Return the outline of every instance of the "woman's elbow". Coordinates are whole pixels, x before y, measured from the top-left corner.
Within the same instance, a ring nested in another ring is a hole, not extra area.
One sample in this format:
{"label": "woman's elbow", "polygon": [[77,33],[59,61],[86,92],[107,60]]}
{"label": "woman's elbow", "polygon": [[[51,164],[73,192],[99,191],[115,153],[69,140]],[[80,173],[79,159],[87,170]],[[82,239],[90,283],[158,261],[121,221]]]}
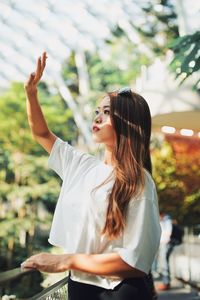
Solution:
{"label": "woman's elbow", "polygon": [[147,274],[144,272],[130,265],[121,259],[121,268],[122,266],[121,270],[123,277],[145,277]]}

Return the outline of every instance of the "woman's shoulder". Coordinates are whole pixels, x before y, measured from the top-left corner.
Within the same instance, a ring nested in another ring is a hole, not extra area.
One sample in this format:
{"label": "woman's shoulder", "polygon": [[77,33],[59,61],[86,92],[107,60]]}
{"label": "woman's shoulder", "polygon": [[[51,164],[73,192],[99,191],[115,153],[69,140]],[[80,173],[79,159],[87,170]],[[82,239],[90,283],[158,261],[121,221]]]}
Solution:
{"label": "woman's shoulder", "polygon": [[93,154],[88,151],[87,150],[87,149],[72,144],[71,142],[63,140],[64,139],[58,138],[57,138],[53,147],[52,151],[60,153],[63,158],[67,158],[72,161],[75,160],[81,161],[85,161],[89,163],[93,163],[97,165],[102,162]]}
{"label": "woman's shoulder", "polygon": [[151,188],[154,187],[155,189],[155,182],[151,174],[145,169],[144,170],[144,174],[145,182],[145,186],[150,186]]}
{"label": "woman's shoulder", "polygon": [[143,194],[143,197],[147,199],[152,200],[157,202],[157,191],[155,182],[151,174],[146,170],[145,171],[145,182]]}
{"label": "woman's shoulder", "polygon": [[156,188],[155,183],[150,173],[145,169],[144,170],[144,184],[143,188],[134,199],[135,200],[148,200],[148,201],[153,199],[157,197]]}

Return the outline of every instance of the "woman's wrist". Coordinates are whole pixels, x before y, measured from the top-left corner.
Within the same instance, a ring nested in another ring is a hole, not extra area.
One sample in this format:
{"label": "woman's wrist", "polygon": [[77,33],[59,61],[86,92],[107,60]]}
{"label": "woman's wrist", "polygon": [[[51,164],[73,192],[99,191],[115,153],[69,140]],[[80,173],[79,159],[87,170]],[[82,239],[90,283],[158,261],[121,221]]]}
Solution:
{"label": "woman's wrist", "polygon": [[25,89],[26,93],[28,99],[35,97],[37,97],[37,88],[32,88],[34,89],[30,88],[32,89]]}
{"label": "woman's wrist", "polygon": [[65,270],[66,271],[74,268],[75,264],[75,254],[63,254],[62,257],[63,257],[62,262],[63,260],[63,267]]}

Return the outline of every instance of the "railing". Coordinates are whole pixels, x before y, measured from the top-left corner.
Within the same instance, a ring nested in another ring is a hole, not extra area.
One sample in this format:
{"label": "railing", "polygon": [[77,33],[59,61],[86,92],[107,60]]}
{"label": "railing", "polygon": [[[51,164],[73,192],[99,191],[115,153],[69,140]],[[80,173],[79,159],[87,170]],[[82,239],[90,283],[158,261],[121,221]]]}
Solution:
{"label": "railing", "polygon": [[[36,295],[26,300],[64,300],[68,299],[68,295],[67,288],[68,277],[66,277],[49,287],[43,290],[43,291]],[[39,271],[29,269],[25,269],[17,268],[12,270],[1,273],[0,274],[0,296],[3,296],[5,292],[5,285],[15,279],[20,278],[25,275],[29,274],[30,276],[32,272],[37,272]],[[9,296],[6,298],[9,299]]]}
{"label": "railing", "polygon": [[22,270],[21,268],[18,268],[14,269],[0,273],[0,296],[3,296],[5,293],[6,292],[8,283],[9,283],[18,278],[20,278],[27,274],[31,275],[33,272],[37,272],[37,271],[29,269],[26,269]]}
{"label": "railing", "polygon": [[20,277],[26,274],[32,273],[37,271],[33,270],[34,269],[25,269],[17,268],[15,269],[14,269],[0,273],[0,287],[2,287],[5,283]]}
{"label": "railing", "polygon": [[67,288],[68,277],[66,277],[53,285],[45,289],[45,290],[31,298],[28,300],[64,300],[68,299],[68,295]]}

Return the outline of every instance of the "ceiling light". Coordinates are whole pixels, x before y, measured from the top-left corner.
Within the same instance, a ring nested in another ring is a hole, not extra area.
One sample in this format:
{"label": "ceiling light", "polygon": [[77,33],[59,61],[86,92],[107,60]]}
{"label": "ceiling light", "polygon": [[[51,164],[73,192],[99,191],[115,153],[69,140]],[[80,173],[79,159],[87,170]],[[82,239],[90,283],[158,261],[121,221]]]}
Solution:
{"label": "ceiling light", "polygon": [[162,132],[166,133],[170,133],[171,134],[176,132],[176,129],[173,127],[167,126],[163,126],[161,129]]}
{"label": "ceiling light", "polygon": [[190,129],[181,129],[180,132],[181,135],[190,136],[192,136],[194,133],[194,131]]}

